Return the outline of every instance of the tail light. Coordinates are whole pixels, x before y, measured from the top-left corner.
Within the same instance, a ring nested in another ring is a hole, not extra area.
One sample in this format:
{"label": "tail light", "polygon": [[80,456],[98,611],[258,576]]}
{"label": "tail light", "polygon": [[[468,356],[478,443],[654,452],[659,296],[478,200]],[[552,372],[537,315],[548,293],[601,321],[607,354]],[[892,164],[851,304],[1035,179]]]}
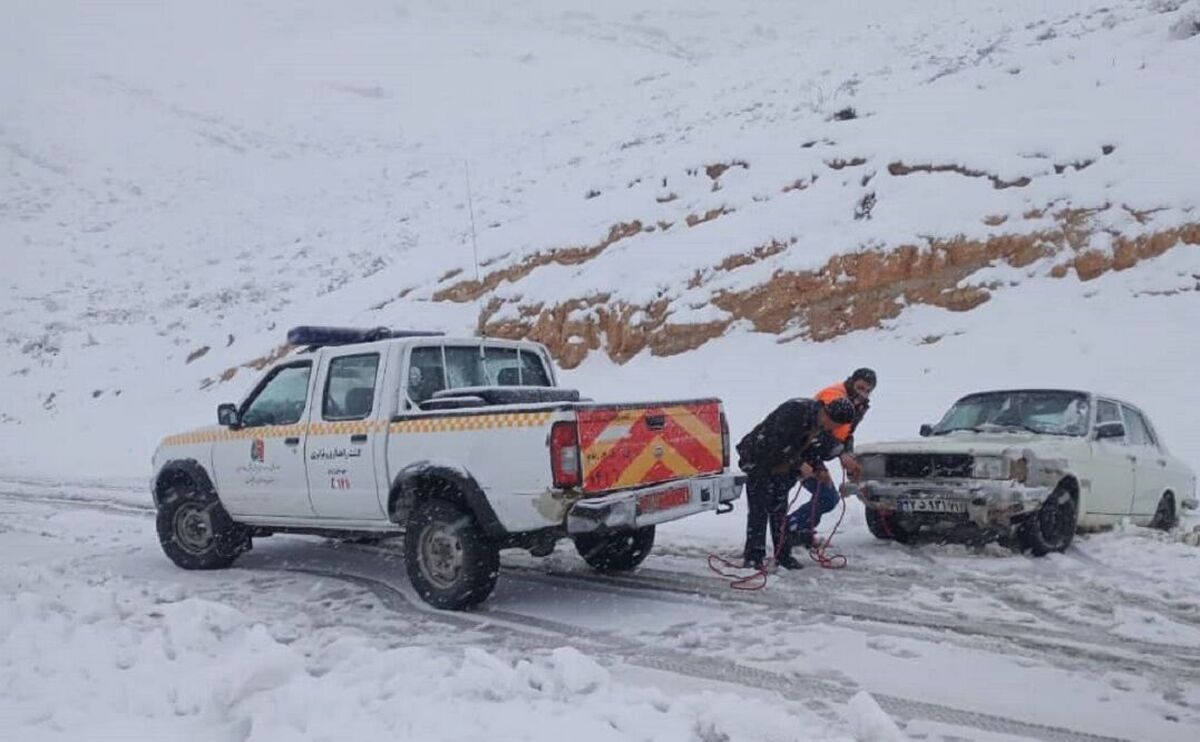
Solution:
{"label": "tail light", "polygon": [[722,446],[722,464],[724,469],[730,468],[730,436],[728,423],[725,413],[722,411],[720,415]]}
{"label": "tail light", "polygon": [[575,422],[562,421],[553,424],[550,435],[550,450],[553,484],[559,488],[570,488],[580,486],[580,462],[577,430]]}

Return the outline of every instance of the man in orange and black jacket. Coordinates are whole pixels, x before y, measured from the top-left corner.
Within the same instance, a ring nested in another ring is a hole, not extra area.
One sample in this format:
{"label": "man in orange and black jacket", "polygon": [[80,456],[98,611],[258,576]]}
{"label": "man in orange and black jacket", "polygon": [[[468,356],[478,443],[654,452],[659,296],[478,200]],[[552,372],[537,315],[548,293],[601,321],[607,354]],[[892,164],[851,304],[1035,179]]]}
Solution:
{"label": "man in orange and black jacket", "polygon": [[776,545],[776,563],[788,569],[798,569],[803,566],[791,554],[788,535],[786,531],[788,494],[799,478],[812,484],[814,492],[818,481],[833,481],[823,466],[822,434],[831,434],[840,426],[853,421],[856,410],[848,399],[840,398],[825,404],[813,399],[789,399],[773,411],[737,444],[740,468],[747,474],[746,493],[748,506],[745,548],[743,554],[745,567],[763,569],[766,555],[765,543],[768,521],[772,538]]}
{"label": "man in orange and black jacket", "polygon": [[[869,399],[876,386],[877,378],[875,372],[868,368],[858,368],[844,381],[822,389],[815,398],[825,404],[841,399],[848,399],[854,406],[854,419],[820,435],[817,458],[827,460],[838,458],[847,476],[857,480],[861,469],[853,454],[854,433],[869,408]],[[822,471],[823,476],[806,478],[801,484],[813,497],[790,514],[787,522],[788,546],[799,545],[809,548],[813,546],[814,532],[823,514],[833,509],[840,499],[837,487],[829,473]]]}

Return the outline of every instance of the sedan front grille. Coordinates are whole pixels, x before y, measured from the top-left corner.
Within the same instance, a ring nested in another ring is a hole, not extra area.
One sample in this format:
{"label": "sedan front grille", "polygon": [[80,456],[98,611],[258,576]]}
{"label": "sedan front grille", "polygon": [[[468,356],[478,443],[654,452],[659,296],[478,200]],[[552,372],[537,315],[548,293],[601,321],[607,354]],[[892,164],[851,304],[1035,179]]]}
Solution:
{"label": "sedan front grille", "polygon": [[973,467],[973,457],[968,454],[893,454],[886,457],[885,471],[888,478],[907,479],[946,478],[966,478],[971,476]]}

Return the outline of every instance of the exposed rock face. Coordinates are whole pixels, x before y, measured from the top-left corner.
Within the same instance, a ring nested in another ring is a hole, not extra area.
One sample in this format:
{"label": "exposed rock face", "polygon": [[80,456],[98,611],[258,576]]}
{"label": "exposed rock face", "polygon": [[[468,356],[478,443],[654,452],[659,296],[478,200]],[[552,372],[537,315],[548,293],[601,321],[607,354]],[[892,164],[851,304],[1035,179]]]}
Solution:
{"label": "exposed rock face", "polygon": [[[1121,271],[1180,246],[1200,246],[1200,222],[1128,236],[1108,230],[1110,248],[1104,252],[1090,247],[1098,230],[1094,217],[1119,207],[1142,226],[1148,224],[1156,209],[1142,210],[1108,204],[1097,208],[1028,209],[1022,216],[985,215],[980,221],[994,229],[1004,225],[1012,231],[980,240],[962,238],[930,239],[923,244],[837,254],[815,270],[777,270],[767,281],[735,290],[713,290],[707,302],[725,314],[719,319],[693,323],[671,322],[676,296],[664,296],[639,305],[598,292],[550,306],[518,296],[490,299],[481,311],[475,331],[490,337],[534,340],[546,345],[563,368],[574,368],[593,352],[603,352],[616,363],[624,363],[646,349],[658,357],[687,352],[723,335],[735,321],[749,321],[757,331],[779,335],[782,342],[801,338],[820,342],[853,331],[877,327],[912,304],[926,304],[966,312],[988,301],[995,286],[969,283],[970,277],[982,269],[999,263],[1020,268],[1047,258],[1047,275],[1061,279],[1073,272],[1085,282],[1111,271]],[[607,236],[594,245],[539,252],[476,280],[461,281],[432,294],[435,301],[472,302],[505,282],[517,282],[544,264],[582,265],[618,241],[650,229],[636,220],[612,225]],[[687,283],[687,290],[703,289],[715,277],[737,271],[784,253],[796,243],[795,239],[764,244],[697,271]],[[261,356],[203,381],[202,388],[232,379],[240,368],[259,369],[291,352],[292,346],[284,344]],[[704,215],[711,220],[727,212],[722,209]]]}
{"label": "exposed rock face", "polygon": [[[836,255],[815,271],[777,271],[767,282],[735,291],[715,291],[709,302],[727,314],[726,319],[690,324],[669,322],[671,299],[666,297],[638,306],[599,293],[551,306],[538,303],[518,303],[498,317],[506,302],[494,299],[482,311],[477,330],[493,337],[534,340],[546,344],[563,367],[575,367],[591,352],[601,351],[620,364],[646,349],[659,357],[689,351],[723,334],[735,320],[748,320],[758,331],[822,341],[850,332],[879,326],[882,321],[896,317],[906,305],[925,304],[966,312],[989,300],[992,287],[963,283],[977,271],[998,263],[1020,268],[1043,258],[1054,258],[1049,275],[1062,278],[1073,269],[1082,281],[1091,280],[1110,270],[1124,270],[1179,245],[1200,245],[1200,223],[1133,236],[1113,235],[1111,253],[1087,249],[1095,230],[1089,219],[1112,205],[1096,209],[1063,209],[1050,215],[1040,209],[1026,212],[1025,219],[1052,219],[1053,227],[974,240],[959,238],[929,240],[925,245],[905,245],[889,250],[873,250]],[[697,272],[688,287],[702,286],[714,271],[734,271],[789,249],[790,243],[773,242],[728,259],[710,269]],[[1126,209],[1136,217],[1149,213]],[[985,223],[998,222],[989,215]]]}

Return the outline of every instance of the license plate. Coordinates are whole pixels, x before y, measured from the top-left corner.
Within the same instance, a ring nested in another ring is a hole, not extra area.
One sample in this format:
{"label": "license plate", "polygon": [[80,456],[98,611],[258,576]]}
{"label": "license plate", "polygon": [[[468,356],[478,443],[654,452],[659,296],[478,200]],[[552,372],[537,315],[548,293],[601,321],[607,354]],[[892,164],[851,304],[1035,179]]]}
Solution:
{"label": "license plate", "polygon": [[941,499],[899,499],[897,503],[897,511],[913,513],[948,513],[957,514],[966,512],[966,503],[962,501]]}
{"label": "license plate", "polygon": [[662,511],[688,504],[690,500],[690,491],[688,487],[681,487],[656,492],[640,496],[638,500],[638,514],[644,514]]}

